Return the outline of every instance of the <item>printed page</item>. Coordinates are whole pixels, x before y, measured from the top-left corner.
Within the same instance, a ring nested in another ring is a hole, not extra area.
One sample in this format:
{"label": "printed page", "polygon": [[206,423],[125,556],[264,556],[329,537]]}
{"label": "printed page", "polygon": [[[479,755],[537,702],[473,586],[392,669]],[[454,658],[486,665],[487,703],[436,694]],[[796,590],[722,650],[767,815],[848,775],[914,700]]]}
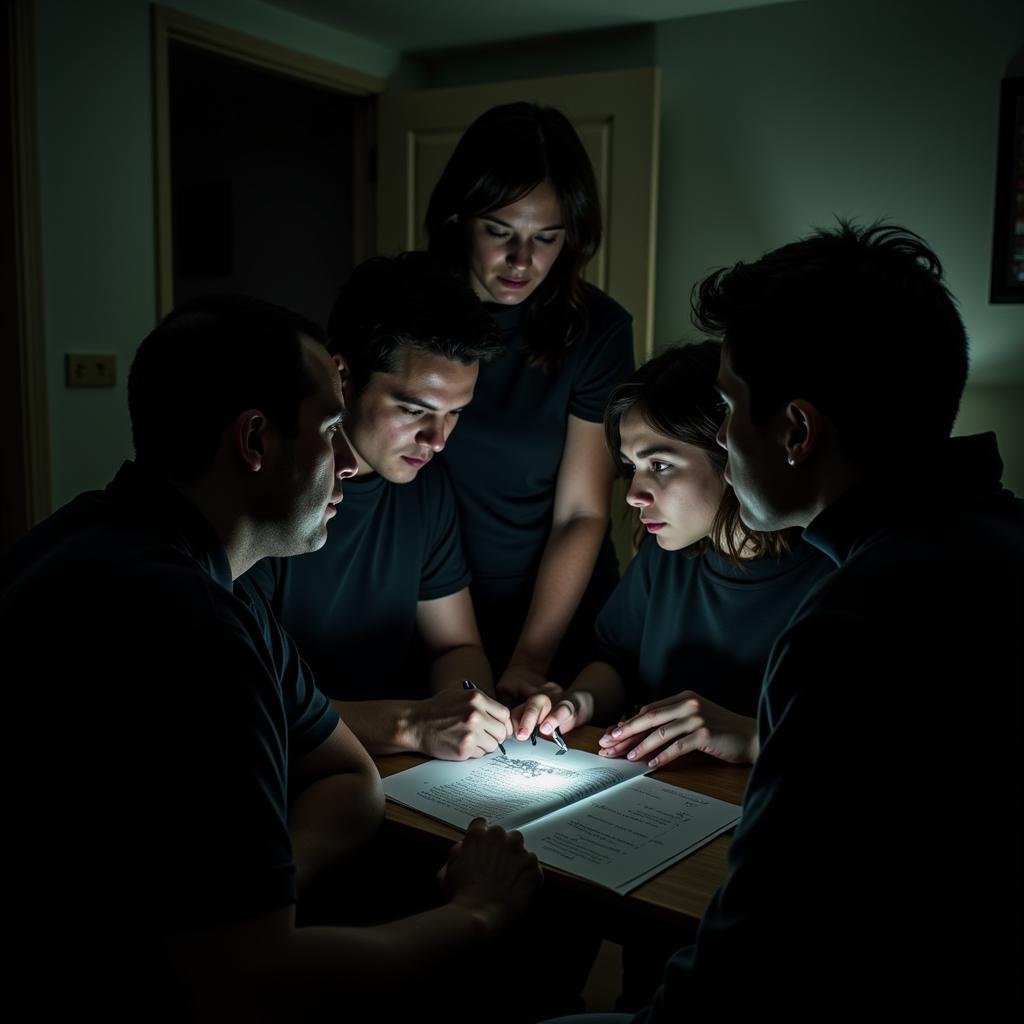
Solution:
{"label": "printed page", "polygon": [[535,746],[529,741],[505,741],[507,757],[497,751],[478,759],[462,762],[433,760],[386,778],[382,784],[388,798],[464,830],[475,817],[483,816],[489,825],[516,828],[643,774],[647,770],[645,765],[603,758],[587,752],[571,750],[560,756],[553,742],[540,738]]}
{"label": "printed page", "polygon": [[624,894],[733,826],[740,818],[740,807],[649,778],[640,778],[592,797],[522,828],[525,843],[541,862],[615,890]]}

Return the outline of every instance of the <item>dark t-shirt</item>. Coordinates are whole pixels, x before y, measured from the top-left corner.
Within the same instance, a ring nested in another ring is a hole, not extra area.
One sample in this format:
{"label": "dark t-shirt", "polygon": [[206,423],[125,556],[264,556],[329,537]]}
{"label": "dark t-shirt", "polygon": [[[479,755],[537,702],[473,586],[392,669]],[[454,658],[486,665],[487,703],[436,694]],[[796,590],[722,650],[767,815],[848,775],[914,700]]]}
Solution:
{"label": "dark t-shirt", "polygon": [[[337,725],[337,715],[303,672],[302,663],[261,597],[242,580],[233,586],[226,555],[205,518],[173,488],[128,462],[105,491],[83,494],[31,532],[4,562],[0,603],[0,640],[14,686],[9,695],[18,778],[13,799],[19,842],[19,870],[14,902],[18,987],[40,1020],[70,1001],[78,1017],[89,1007],[106,1020],[175,1017],[181,1005],[162,945],[164,936],[179,930],[230,923],[287,906],[295,901],[294,866],[287,824],[289,764],[323,743]],[[41,983],[56,973],[61,984]]]}
{"label": "dark t-shirt", "polygon": [[344,482],[344,498],[328,530],[327,545],[315,552],[285,559],[266,559],[247,575],[271,600],[272,606],[314,672],[319,687],[333,699],[352,700],[427,696],[423,667],[408,664],[416,621],[417,603],[451,595],[468,586],[470,578],[461,547],[455,502],[444,467],[433,460],[407,484],[394,484],[375,474]]}
{"label": "dark t-shirt", "polygon": [[646,539],[597,620],[598,657],[615,667],[630,688],[630,703],[643,704],[689,689],[722,706],[751,717],[755,714],[764,671],[773,643],[813,585],[835,567],[830,559],[802,541],[784,558],[751,560],[737,567],[711,550],[693,558],[680,551],[665,551],[652,539]]}
{"label": "dark t-shirt", "polygon": [[[537,571],[552,524],[555,489],[570,415],[600,424],[610,392],[633,371],[632,318],[619,304],[596,289],[589,288],[590,328],[571,348],[564,364],[553,371],[529,365],[520,329],[521,307],[489,307],[508,341],[501,357],[481,367],[473,401],[463,413],[444,454],[456,491],[467,559],[473,575],[473,596],[486,648],[499,672],[523,624]],[[610,541],[606,539],[594,571],[585,634],[618,578],[617,563]]]}
{"label": "dark t-shirt", "polygon": [[1024,502],[999,487],[1001,465],[992,434],[952,439],[934,460],[920,459],[907,479],[873,480],[848,491],[811,522],[803,538],[831,556],[839,567],[799,609],[772,652],[759,711],[760,752],[747,786],[742,818],[729,852],[729,875],[704,914],[696,945],[676,953],[646,1021],[668,1021],[721,1007],[723,985],[728,985],[730,1010],[743,1017],[774,1003],[789,1020],[870,1019],[882,1009],[886,1018],[1009,1020],[1020,1010],[1021,716],[1024,658]]}

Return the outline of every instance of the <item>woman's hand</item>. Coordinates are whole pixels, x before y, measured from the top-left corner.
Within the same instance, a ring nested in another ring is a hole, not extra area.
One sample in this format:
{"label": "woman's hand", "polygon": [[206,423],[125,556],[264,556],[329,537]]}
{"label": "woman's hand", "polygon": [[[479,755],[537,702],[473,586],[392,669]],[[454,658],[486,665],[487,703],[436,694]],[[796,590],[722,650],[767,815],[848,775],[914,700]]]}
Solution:
{"label": "woman's hand", "polygon": [[686,690],[672,697],[644,706],[635,716],[609,729],[599,740],[601,755],[611,757],[625,756],[632,761],[644,759],[657,752],[648,762],[651,768],[662,767],[684,754],[697,750],[730,763],[752,763],[758,752],[756,721],[752,718],[735,713],[709,701],[692,691]]}
{"label": "woman's hand", "polygon": [[587,723],[592,716],[593,701],[589,693],[578,691],[563,691],[556,687],[556,692],[537,693],[511,712],[512,730],[518,740],[527,740],[536,726],[544,736],[551,736],[557,726],[564,735],[576,727]]}

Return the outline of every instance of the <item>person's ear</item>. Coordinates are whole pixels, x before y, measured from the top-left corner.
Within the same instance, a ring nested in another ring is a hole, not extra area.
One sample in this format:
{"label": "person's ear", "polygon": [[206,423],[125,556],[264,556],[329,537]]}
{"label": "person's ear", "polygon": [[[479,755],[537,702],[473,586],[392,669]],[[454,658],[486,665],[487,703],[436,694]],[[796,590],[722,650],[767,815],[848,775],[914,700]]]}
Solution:
{"label": "person's ear", "polygon": [[802,399],[794,399],[786,405],[783,428],[784,435],[783,440],[788,465],[797,466],[804,462],[817,447],[822,437],[823,423],[823,416],[812,403]]}
{"label": "person's ear", "polygon": [[242,462],[253,472],[259,472],[265,464],[266,456],[267,433],[269,425],[268,419],[260,410],[250,409],[239,414],[233,422],[232,429],[233,446]]}
{"label": "person's ear", "polygon": [[337,367],[342,386],[345,405],[350,406],[354,396],[354,384],[351,370],[349,365],[343,356],[339,354],[333,354],[332,359]]}

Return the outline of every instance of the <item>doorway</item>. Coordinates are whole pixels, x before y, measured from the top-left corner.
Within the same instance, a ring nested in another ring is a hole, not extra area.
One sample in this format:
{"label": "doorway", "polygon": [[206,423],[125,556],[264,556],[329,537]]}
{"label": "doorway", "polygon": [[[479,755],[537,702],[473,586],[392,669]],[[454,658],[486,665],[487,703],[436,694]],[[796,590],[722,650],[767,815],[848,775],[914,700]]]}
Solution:
{"label": "doorway", "polygon": [[154,69],[156,98],[159,314],[201,294],[217,291],[241,292],[284,305],[319,323],[326,321],[336,290],[355,265],[371,253],[373,224],[371,149],[374,98],[383,81],[168,9],[154,8]]}
{"label": "doorway", "polygon": [[288,307],[321,324],[325,322],[337,287],[351,272],[356,247],[353,235],[353,122],[356,105],[370,102],[274,74],[174,41],[169,52],[169,72],[173,258],[173,298],[176,305],[207,292],[229,291],[253,295]]}

